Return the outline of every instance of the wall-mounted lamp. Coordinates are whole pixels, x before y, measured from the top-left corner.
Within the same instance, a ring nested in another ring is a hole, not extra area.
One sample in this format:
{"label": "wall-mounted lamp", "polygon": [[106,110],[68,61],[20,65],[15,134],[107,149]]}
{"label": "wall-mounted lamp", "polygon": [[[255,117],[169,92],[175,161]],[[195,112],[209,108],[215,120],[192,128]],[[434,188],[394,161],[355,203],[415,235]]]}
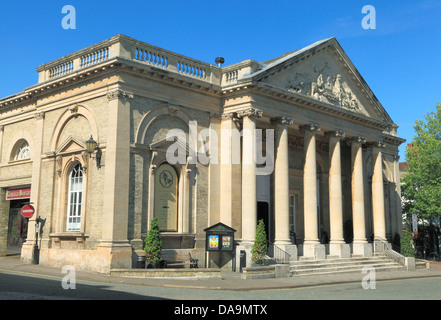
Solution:
{"label": "wall-mounted lamp", "polygon": [[[86,148],[90,158],[96,160],[97,168],[99,169],[101,166],[101,150],[97,147],[97,143],[93,138],[91,135],[90,139],[85,142],[86,144]],[[95,157],[94,158],[94,153],[95,149],[98,149],[95,155]]]}

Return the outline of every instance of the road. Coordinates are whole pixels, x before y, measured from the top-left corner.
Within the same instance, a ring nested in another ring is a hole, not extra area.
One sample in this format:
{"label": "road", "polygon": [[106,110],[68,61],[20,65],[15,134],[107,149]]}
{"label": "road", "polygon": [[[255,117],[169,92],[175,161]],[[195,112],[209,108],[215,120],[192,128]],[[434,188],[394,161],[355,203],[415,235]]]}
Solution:
{"label": "road", "polygon": [[16,300],[37,299],[50,300],[69,299],[92,300],[160,300],[170,299],[175,300],[251,300],[255,301],[274,300],[394,300],[398,299],[413,300],[419,299],[432,300],[441,300],[441,277],[395,280],[383,280],[375,282],[375,289],[363,289],[361,283],[340,284],[284,289],[242,291],[195,289],[180,288],[171,286],[167,287],[154,287],[138,285],[132,285],[121,283],[108,283],[79,280],[75,283],[75,289],[63,289],[61,277],[49,276],[38,276],[24,273],[8,272],[1,272],[0,277],[0,300]]}

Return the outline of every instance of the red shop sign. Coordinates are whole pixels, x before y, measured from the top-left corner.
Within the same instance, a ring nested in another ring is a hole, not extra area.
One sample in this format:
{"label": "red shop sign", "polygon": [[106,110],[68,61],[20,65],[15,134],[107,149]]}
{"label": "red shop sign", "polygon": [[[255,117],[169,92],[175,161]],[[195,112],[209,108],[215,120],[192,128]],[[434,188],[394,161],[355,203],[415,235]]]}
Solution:
{"label": "red shop sign", "polygon": [[10,200],[25,199],[30,198],[31,190],[31,188],[28,188],[26,189],[7,190],[6,193],[6,200]]}

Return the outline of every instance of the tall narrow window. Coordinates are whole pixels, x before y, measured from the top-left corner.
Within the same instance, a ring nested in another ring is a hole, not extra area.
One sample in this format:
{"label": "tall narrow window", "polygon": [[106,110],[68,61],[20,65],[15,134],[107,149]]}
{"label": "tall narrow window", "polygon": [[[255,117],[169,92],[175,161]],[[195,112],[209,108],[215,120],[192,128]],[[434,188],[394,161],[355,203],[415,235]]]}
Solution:
{"label": "tall narrow window", "polygon": [[290,232],[292,233],[296,233],[296,208],[297,202],[296,195],[291,195],[290,197],[289,214]]}
{"label": "tall narrow window", "polygon": [[79,231],[81,228],[81,211],[82,207],[83,177],[83,169],[81,164],[76,164],[72,170],[69,177],[68,201],[67,214],[67,231]]}

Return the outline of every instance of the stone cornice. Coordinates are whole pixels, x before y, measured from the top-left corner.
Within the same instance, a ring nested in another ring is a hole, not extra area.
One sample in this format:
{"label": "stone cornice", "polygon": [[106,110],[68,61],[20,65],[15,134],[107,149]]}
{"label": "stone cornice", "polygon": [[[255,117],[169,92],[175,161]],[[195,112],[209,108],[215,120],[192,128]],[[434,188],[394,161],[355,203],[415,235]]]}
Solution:
{"label": "stone cornice", "polygon": [[385,131],[391,128],[392,123],[388,123],[348,110],[319,101],[313,98],[283,89],[264,83],[261,83],[252,85],[247,83],[247,87],[252,87],[254,92],[273,98],[275,98],[290,103],[294,103],[306,108],[314,110],[318,110],[330,115],[361,123],[382,131]]}
{"label": "stone cornice", "polygon": [[406,140],[395,136],[387,135],[383,135],[383,140],[384,142],[389,144],[398,146],[405,142],[406,142]]}
{"label": "stone cornice", "polygon": [[54,93],[54,91],[65,90],[71,86],[98,76],[112,72],[118,68],[121,64],[108,60],[107,61],[79,71],[62,77],[46,81],[27,88],[22,92],[17,94],[0,100],[0,110],[6,107],[10,107],[19,106],[31,102],[35,102],[40,96]]}

